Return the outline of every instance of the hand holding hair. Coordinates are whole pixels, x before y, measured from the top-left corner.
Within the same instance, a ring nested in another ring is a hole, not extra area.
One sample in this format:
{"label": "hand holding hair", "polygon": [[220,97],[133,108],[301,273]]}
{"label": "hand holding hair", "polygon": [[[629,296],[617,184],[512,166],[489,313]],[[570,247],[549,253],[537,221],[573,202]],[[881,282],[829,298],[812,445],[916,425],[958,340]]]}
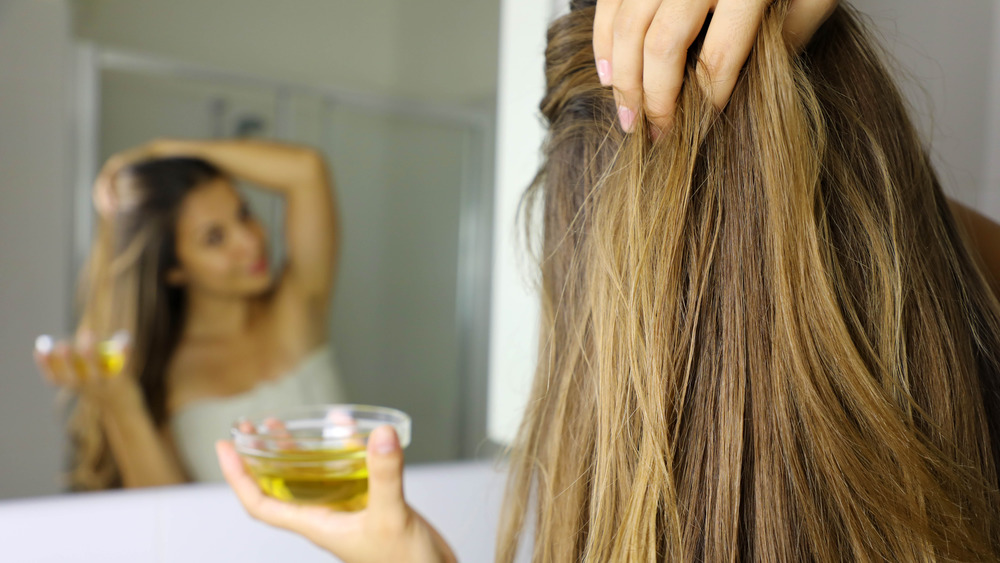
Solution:
{"label": "hand holding hair", "polygon": [[[719,110],[724,108],[755,42],[764,16],[775,0],[596,0],[593,43],[598,75],[603,85],[613,87],[621,128],[627,132],[632,130],[641,104],[656,132],[669,129],[683,82],[688,50],[699,36],[710,13],[712,17],[699,57],[698,74],[700,86],[708,93]],[[791,0],[784,24],[784,36],[792,48],[802,49],[836,7],[839,0]]]}

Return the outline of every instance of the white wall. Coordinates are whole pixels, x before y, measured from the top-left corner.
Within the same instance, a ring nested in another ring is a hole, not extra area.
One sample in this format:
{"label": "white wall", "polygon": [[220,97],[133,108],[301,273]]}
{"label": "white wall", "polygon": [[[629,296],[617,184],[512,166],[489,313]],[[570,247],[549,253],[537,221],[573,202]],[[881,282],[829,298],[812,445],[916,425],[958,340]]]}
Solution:
{"label": "white wall", "polygon": [[75,0],[77,35],[106,45],[275,78],[292,82],[330,84],[359,90],[464,104],[492,102],[496,83],[497,0]]}
{"label": "white wall", "polygon": [[63,440],[52,390],[43,383],[31,360],[34,336],[43,333],[65,333],[69,327],[71,202],[69,175],[69,122],[65,92],[69,50],[69,13],[61,0],[3,0],[0,4],[0,321],[0,469],[0,499],[58,492]]}
{"label": "white wall", "polygon": [[1000,25],[996,20],[1000,5],[996,0],[964,0],[960,2],[942,2],[938,0],[853,0],[854,6],[869,16],[880,32],[882,41],[896,60],[900,82],[914,109],[914,115],[926,139],[931,143],[934,159],[946,191],[966,204],[977,205],[985,195],[996,202],[991,211],[1000,212],[1000,201],[988,193],[996,191],[997,183],[993,182],[991,191],[988,177],[990,165],[1000,150],[1000,146],[990,144],[996,141],[990,118],[999,101],[991,90],[1000,74],[995,68]]}
{"label": "white wall", "polygon": [[996,220],[1000,220],[1000,2],[993,1],[993,25],[990,73],[991,78],[989,103],[988,130],[986,149],[986,162],[984,190],[980,197],[981,208]]}
{"label": "white wall", "polygon": [[[912,76],[904,80],[903,88],[916,110],[917,121],[932,144],[934,157],[948,193],[1000,219],[1000,3],[995,0],[970,0],[943,2],[939,0],[854,0],[853,5],[871,16],[891,53]],[[539,147],[543,136],[536,108],[545,90],[542,77],[544,29],[554,10],[564,9],[569,0],[552,0],[552,4],[529,0],[504,0],[501,5],[501,62],[498,89],[498,109],[494,238],[493,306],[491,324],[490,385],[488,426],[490,438],[505,444],[514,436],[526,400],[535,365],[538,313],[535,296],[525,278],[530,277],[531,265],[524,260],[523,246],[515,243],[514,218],[517,201],[540,163]]]}
{"label": "white wall", "polygon": [[500,19],[500,57],[497,99],[497,140],[496,144],[492,289],[491,303],[487,432],[490,439],[500,443],[509,443],[516,433],[530,388],[536,362],[539,321],[535,273],[537,269],[527,249],[517,211],[522,195],[534,176],[541,162],[540,148],[546,132],[537,106],[544,94],[544,57],[546,30],[549,22],[568,5],[568,0],[502,0]]}

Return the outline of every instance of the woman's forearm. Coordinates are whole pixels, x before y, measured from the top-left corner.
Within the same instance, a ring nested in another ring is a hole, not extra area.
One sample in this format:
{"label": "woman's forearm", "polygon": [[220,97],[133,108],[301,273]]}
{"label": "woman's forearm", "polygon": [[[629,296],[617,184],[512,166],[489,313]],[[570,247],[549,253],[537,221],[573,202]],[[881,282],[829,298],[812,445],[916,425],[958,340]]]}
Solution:
{"label": "woman's forearm", "polygon": [[129,488],[168,485],[184,483],[188,480],[175,455],[171,452],[158,432],[138,390],[102,405],[102,422],[109,441],[112,453],[120,470],[124,487]]}
{"label": "woman's forearm", "polygon": [[262,187],[285,193],[306,189],[316,189],[329,190],[327,172],[321,155],[313,149],[301,146],[254,140],[186,140],[164,139],[153,141],[150,145],[150,151],[155,157],[191,156],[208,160],[233,177],[249,181]]}
{"label": "woman's forearm", "polygon": [[994,289],[1000,289],[1000,226],[989,218],[954,200],[948,200],[956,217],[963,225],[970,238],[972,243],[980,258],[990,282]]}

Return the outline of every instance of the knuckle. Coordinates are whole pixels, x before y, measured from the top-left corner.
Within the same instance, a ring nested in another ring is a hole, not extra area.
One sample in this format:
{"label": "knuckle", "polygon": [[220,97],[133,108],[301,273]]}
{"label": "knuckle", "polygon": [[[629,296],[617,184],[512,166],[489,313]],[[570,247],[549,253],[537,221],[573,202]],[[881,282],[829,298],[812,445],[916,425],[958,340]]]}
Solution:
{"label": "knuckle", "polygon": [[670,101],[666,100],[661,100],[654,102],[650,100],[647,100],[646,107],[646,115],[647,119],[654,121],[657,125],[661,125],[665,121],[672,115],[672,105]]}
{"label": "knuckle", "polygon": [[641,68],[633,72],[629,72],[619,67],[613,67],[612,72],[612,80],[616,94],[623,96],[630,96],[641,90],[643,80]]}
{"label": "knuckle", "polygon": [[646,22],[635,14],[631,13],[621,13],[615,19],[613,25],[613,35],[616,40],[628,38],[645,32],[646,28]]}
{"label": "knuckle", "polygon": [[723,44],[710,51],[702,54],[700,62],[708,73],[709,77],[712,81],[717,81],[723,78],[723,75],[730,73],[733,65],[730,61],[730,57],[726,54],[732,51],[731,45]]}
{"label": "knuckle", "polygon": [[686,34],[679,31],[668,26],[661,26],[660,28],[647,34],[644,41],[643,46],[644,57],[660,61],[675,61],[686,56],[687,51]]}
{"label": "knuckle", "polygon": [[630,78],[626,80],[615,80],[616,100],[618,105],[626,104],[630,105],[636,102],[642,95],[642,85],[640,81]]}
{"label": "knuckle", "polygon": [[609,0],[598,0],[593,24],[594,40],[595,45],[603,44],[611,41],[614,29],[614,23],[619,10],[620,0],[617,2]]}

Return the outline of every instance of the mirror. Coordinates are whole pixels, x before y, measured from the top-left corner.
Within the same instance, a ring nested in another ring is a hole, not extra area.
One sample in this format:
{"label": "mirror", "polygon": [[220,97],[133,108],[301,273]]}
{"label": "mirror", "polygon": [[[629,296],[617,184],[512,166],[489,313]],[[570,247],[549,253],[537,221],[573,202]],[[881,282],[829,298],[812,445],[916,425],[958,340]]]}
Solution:
{"label": "mirror", "polygon": [[[499,1],[465,2],[454,0],[293,1],[277,3],[266,0],[88,0],[40,2],[17,0],[0,4],[4,125],[31,138],[15,150],[13,138],[5,138],[0,200],[6,240],[33,241],[4,247],[2,291],[5,317],[25,320],[3,329],[0,374],[0,421],[8,430],[0,431],[0,447],[17,455],[0,454],[0,499],[64,492],[66,406],[43,381],[31,360],[31,344],[36,334],[68,335],[75,328],[74,285],[89,253],[98,220],[90,197],[95,177],[108,157],[156,138],[273,140],[312,147],[323,155],[334,179],[342,242],[328,321],[329,341],[348,402],[396,407],[412,416],[414,438],[406,453],[410,463],[456,460],[482,455],[486,434],[486,381],[493,186],[493,151]],[[275,274],[286,260],[284,198],[246,181],[238,185],[263,225]]]}

